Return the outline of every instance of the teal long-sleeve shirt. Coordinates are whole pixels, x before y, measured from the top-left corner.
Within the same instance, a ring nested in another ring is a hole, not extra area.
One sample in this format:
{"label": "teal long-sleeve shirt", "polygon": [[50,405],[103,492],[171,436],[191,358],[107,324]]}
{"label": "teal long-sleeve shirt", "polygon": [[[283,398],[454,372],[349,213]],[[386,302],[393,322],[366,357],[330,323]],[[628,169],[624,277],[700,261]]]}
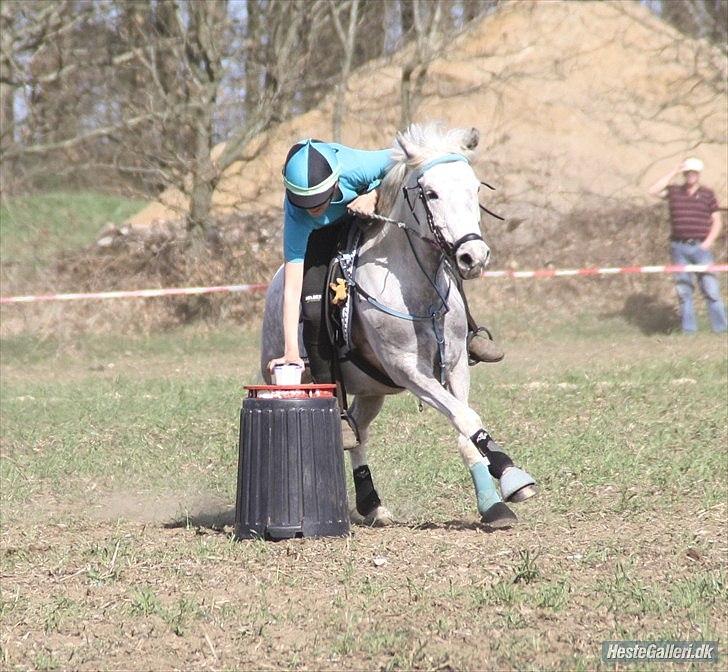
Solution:
{"label": "teal long-sleeve shirt", "polygon": [[337,143],[327,143],[337,154],[341,168],[337,192],[326,210],[320,217],[313,217],[304,209],[293,206],[288,200],[284,198],[284,234],[283,238],[284,258],[286,262],[303,262],[309,237],[312,231],[333,224],[345,214],[347,206],[359,195],[370,192],[377,187],[392,165],[391,149],[370,151],[354,149]]}

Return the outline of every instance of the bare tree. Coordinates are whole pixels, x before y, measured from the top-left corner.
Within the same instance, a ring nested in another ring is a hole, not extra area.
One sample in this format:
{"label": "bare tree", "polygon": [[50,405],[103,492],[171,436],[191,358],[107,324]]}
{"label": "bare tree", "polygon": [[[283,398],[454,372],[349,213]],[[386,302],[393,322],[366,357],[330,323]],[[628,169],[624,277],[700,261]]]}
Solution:
{"label": "bare tree", "polygon": [[191,176],[192,183],[188,227],[204,230],[212,204],[212,195],[219,176],[212,163],[211,152],[213,145],[212,127],[214,106],[222,76],[222,65],[223,47],[226,34],[227,0],[218,0],[212,3],[193,3],[190,7],[189,26],[185,42],[185,52],[194,84],[193,89],[195,103],[189,105],[191,125],[193,129],[194,147]]}
{"label": "bare tree", "polygon": [[678,2],[674,0],[660,0],[659,4],[653,5],[653,10],[664,19],[676,27],[682,32],[693,37],[709,39],[725,51],[728,47],[728,3],[724,0],[682,0]]}
{"label": "bare tree", "polygon": [[0,146],[4,146],[13,140],[12,135],[15,129],[14,91],[13,86],[16,77],[12,55],[14,50],[12,42],[13,38],[14,6],[10,3],[5,3],[0,9]]}
{"label": "bare tree", "polygon": [[411,12],[412,28],[414,35],[414,43],[409,56],[402,68],[401,79],[401,111],[400,126],[405,127],[411,122],[418,102],[430,63],[442,47],[444,35],[441,24],[443,0],[431,0],[427,2],[420,0],[411,0],[411,2],[403,5],[403,31],[405,27],[404,10],[406,5]]}
{"label": "bare tree", "polygon": [[414,0],[399,0],[400,8],[400,13],[401,31],[403,36],[408,37],[414,29]]}
{"label": "bare tree", "polygon": [[[243,149],[263,130],[293,114],[304,112],[330,93],[332,80],[336,82],[336,99],[332,122],[334,138],[340,139],[346,116],[346,83],[354,67],[412,41],[410,56],[402,71],[403,124],[410,119],[418,101],[429,64],[443,43],[443,11],[459,16],[459,0],[249,0],[244,2],[184,0],[57,0],[53,2],[6,2],[0,4],[0,155],[5,175],[29,178],[34,170],[42,174],[73,174],[80,183],[109,179],[147,197],[171,187],[185,195],[184,211],[190,231],[207,227],[213,194],[223,172],[243,155]],[[224,138],[225,148],[213,156],[212,148]],[[403,36],[398,22],[389,20],[400,11]]]}
{"label": "bare tree", "polygon": [[463,23],[468,23],[484,15],[493,11],[498,5],[501,0],[462,0],[462,10]]}
{"label": "bare tree", "polygon": [[[69,165],[130,175],[156,190],[173,186],[189,199],[187,221],[189,230],[203,230],[208,224],[213,192],[223,172],[242,155],[242,150],[261,130],[288,115],[301,78],[305,76],[316,28],[328,11],[325,0],[269,0],[264,3],[249,1],[248,31],[240,33],[233,6],[225,0],[206,2],[183,0],[97,0],[61,0],[55,3],[3,3],[2,8],[2,145],[0,149],[3,164],[62,153]],[[213,160],[212,150],[217,141],[214,129],[221,89],[229,86],[229,69],[249,58],[246,87],[227,94],[238,98],[240,108],[245,110],[244,121],[228,139],[222,153]],[[19,120],[14,113],[21,96],[26,114]]]}
{"label": "bare tree", "polygon": [[[266,5],[265,21],[254,25],[257,30],[262,24],[267,27],[266,50],[262,90],[255,90],[256,102],[248,101],[245,122],[227,141],[224,150],[216,159],[212,159],[213,138],[212,125],[217,95],[222,79],[223,46],[232,42],[227,22],[226,3],[192,3],[189,28],[182,41],[175,43],[175,58],[184,59],[192,79],[185,107],[190,125],[194,130],[194,155],[191,161],[183,163],[191,182],[188,188],[186,179],[176,181],[176,187],[182,185],[190,197],[188,228],[204,229],[209,217],[213,192],[223,172],[240,157],[243,149],[253,138],[272,123],[285,117],[295,90],[294,82],[305,70],[307,53],[301,49],[302,37],[308,20],[321,14],[321,2],[270,0]],[[227,59],[240,58],[247,50],[244,42],[235,52],[224,54]],[[263,42],[257,34],[247,36],[259,44]]]}
{"label": "bare tree", "polygon": [[388,4],[392,0],[366,0],[364,3],[360,2],[359,15],[358,35],[362,36],[366,39],[357,39],[355,44],[354,67],[380,57],[385,53],[387,34],[393,27],[387,24]]}
{"label": "bare tree", "polygon": [[[51,146],[66,134],[80,132],[84,114],[82,95],[72,95],[65,83],[79,70],[74,58],[79,50],[78,34],[91,18],[94,9],[87,5],[76,6],[69,0],[61,0],[56,3],[3,3],[1,8],[0,71],[0,108],[2,112],[2,127],[0,141],[0,151],[6,160],[12,160],[22,154],[17,150],[24,145]],[[5,164],[4,183],[9,175],[16,175],[19,163]],[[67,113],[60,112],[65,104]]]}
{"label": "bare tree", "polygon": [[[347,82],[350,74],[355,47],[359,4],[359,0],[350,0],[337,6],[331,2],[329,6],[332,20],[344,53],[335,97],[332,123],[334,141],[341,141],[342,123],[345,112],[345,102]],[[342,24],[340,14],[345,10],[348,11],[348,24],[345,30]]]}
{"label": "bare tree", "polygon": [[246,10],[247,22],[245,54],[245,105],[246,115],[249,116],[253,114],[257,105],[262,82],[262,65],[259,61],[258,54],[262,53],[264,46],[262,26],[263,11],[258,0],[246,0]]}

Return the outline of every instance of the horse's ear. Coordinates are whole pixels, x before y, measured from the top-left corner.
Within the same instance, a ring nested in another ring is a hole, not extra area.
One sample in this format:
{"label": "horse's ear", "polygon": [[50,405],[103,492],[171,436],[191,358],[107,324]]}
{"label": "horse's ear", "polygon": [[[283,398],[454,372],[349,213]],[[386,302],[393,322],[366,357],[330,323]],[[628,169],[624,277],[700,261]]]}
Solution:
{"label": "horse's ear", "polygon": [[405,156],[407,161],[414,159],[417,155],[416,146],[408,140],[406,138],[403,133],[399,132],[396,135],[396,142],[403,152]]}
{"label": "horse's ear", "polygon": [[464,149],[469,150],[474,150],[477,146],[479,142],[479,131],[473,127],[466,131],[463,138],[463,145]]}

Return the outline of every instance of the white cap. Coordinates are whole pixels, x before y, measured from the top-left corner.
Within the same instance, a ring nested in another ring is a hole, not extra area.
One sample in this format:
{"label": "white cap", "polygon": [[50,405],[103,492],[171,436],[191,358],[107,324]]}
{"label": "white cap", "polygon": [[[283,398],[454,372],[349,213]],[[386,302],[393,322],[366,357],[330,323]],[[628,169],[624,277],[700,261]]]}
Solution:
{"label": "white cap", "polygon": [[701,172],[703,171],[704,166],[703,162],[699,159],[695,157],[691,157],[685,159],[682,164],[681,168],[682,172],[692,171]]}

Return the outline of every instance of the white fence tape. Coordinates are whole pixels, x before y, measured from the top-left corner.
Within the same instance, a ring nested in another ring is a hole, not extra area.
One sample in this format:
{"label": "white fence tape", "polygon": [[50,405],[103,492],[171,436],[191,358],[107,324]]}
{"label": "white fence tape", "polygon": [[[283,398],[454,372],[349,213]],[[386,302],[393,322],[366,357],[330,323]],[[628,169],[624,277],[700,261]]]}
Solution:
{"label": "white fence tape", "polygon": [[[202,287],[167,288],[80,293],[67,293],[0,297],[0,304],[15,304],[56,301],[71,301],[137,298],[151,298],[168,296],[195,295],[214,293],[252,293],[265,291],[269,285],[261,283]],[[564,269],[543,269],[528,271],[503,270],[499,271],[485,271],[481,276],[487,278],[510,278],[517,279],[586,276],[625,274],[675,273],[686,272],[695,273],[718,272],[728,272],[728,264],[715,264],[711,265],[675,265]]]}

